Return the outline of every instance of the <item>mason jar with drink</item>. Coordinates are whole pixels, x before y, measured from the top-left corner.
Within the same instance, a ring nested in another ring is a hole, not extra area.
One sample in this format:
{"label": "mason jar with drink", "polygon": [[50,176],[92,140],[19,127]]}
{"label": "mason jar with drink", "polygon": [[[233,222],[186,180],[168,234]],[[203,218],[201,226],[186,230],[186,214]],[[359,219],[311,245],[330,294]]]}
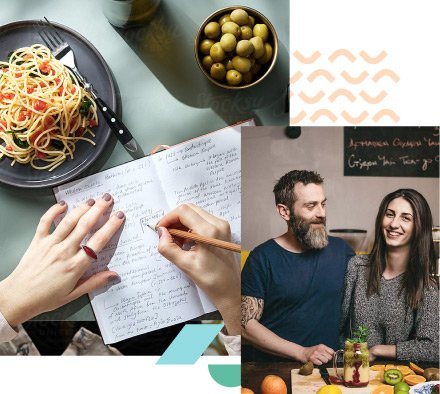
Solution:
{"label": "mason jar with drink", "polygon": [[[348,387],[364,387],[368,385],[369,381],[369,352],[366,340],[367,328],[362,326],[358,330],[354,332],[355,338],[345,340],[344,348],[334,353],[333,364],[335,375],[339,381]],[[343,354],[343,375],[338,374],[337,365],[337,361],[339,354]]]}

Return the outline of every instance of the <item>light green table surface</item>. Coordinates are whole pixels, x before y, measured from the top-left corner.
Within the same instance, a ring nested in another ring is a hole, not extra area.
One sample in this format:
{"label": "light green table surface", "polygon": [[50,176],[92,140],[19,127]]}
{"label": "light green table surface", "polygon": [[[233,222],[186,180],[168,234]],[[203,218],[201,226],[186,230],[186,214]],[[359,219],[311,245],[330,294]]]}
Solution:
{"label": "light green table surface", "polygon": [[[261,0],[244,1],[240,3],[257,9],[268,17],[277,30],[280,48],[277,63],[269,77],[259,85],[243,92],[232,92],[214,86],[201,73],[195,61],[193,50],[193,41],[198,28],[205,18],[214,11],[225,6],[236,5],[237,1],[181,0],[162,0],[160,9],[153,20],[144,27],[127,30],[117,30],[109,24],[102,11],[102,2],[98,0],[0,0],[0,25],[20,20],[41,19],[44,15],[50,20],[66,25],[86,37],[100,52],[113,72],[120,91],[123,121],[135,136],[146,153],[158,144],[172,145],[223,127],[229,124],[254,117],[257,123],[263,125],[288,125],[288,115],[285,111],[286,90],[288,83],[288,67],[289,5],[288,0],[265,1]],[[40,217],[55,200],[51,190],[32,191],[1,186],[0,191],[1,216],[0,221],[0,279],[6,277],[16,266],[31,240]],[[87,297],[83,297],[69,305],[36,318],[40,320],[95,320]],[[123,163],[132,159],[118,143],[102,164],[102,170]]]}

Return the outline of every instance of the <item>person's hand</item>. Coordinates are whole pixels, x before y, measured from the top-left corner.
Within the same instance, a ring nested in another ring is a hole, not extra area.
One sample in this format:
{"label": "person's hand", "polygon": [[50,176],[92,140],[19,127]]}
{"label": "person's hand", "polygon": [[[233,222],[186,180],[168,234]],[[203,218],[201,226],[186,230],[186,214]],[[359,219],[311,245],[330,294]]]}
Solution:
{"label": "person's hand", "polygon": [[372,362],[376,360],[377,356],[375,353],[376,353],[376,348],[374,345],[373,347],[369,349],[369,361]]}
{"label": "person's hand", "polygon": [[160,238],[158,249],[163,256],[172,262],[194,281],[196,285],[203,290],[218,309],[224,320],[229,335],[238,335],[240,331],[240,269],[234,258],[232,252],[219,248],[187,240],[175,239],[168,232],[167,227],[182,229],[189,229],[197,234],[230,242],[231,236],[230,227],[228,222],[210,214],[199,207],[192,204],[183,204],[165,215],[157,224],[158,233]]}
{"label": "person's hand", "polygon": [[300,361],[305,362],[311,361],[315,365],[321,365],[326,363],[333,359],[334,350],[324,344],[320,344],[315,346],[309,347],[304,347],[302,353]]}
{"label": "person's hand", "polygon": [[380,345],[376,345],[369,348],[369,358],[371,362],[376,360],[376,358],[382,356],[382,355],[380,351],[382,346]]}
{"label": "person's hand", "polygon": [[[14,327],[23,322],[41,313],[55,309],[87,293],[102,287],[118,277],[117,273],[112,271],[99,272],[86,279],[80,279],[90,267],[93,261],[80,246],[83,239],[113,203],[112,198],[107,192],[103,197],[96,200],[90,200],[80,205],[65,216],[54,231],[50,233],[51,226],[55,219],[65,211],[68,206],[63,202],[53,205],[41,218],[32,241],[17,267],[4,281],[0,282],[0,310],[10,325]],[[122,225],[125,215],[121,212],[117,212],[91,237],[87,245],[98,254]]]}
{"label": "person's hand", "polygon": [[389,345],[377,344],[379,345],[372,346],[369,350],[370,357],[370,361],[374,361],[377,359],[387,358],[388,359],[396,359],[397,355],[397,350],[396,345]]}

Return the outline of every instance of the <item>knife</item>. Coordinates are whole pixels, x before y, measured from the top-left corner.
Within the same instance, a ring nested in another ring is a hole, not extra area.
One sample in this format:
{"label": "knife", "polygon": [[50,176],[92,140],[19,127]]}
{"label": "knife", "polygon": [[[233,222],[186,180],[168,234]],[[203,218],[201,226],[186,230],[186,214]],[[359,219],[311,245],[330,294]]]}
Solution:
{"label": "knife", "polygon": [[111,109],[107,106],[103,100],[99,98],[95,98],[95,102],[103,115],[107,123],[122,144],[126,150],[134,159],[138,159],[144,157],[145,155],[141,148],[126,126],[124,124]]}
{"label": "knife", "polygon": [[327,385],[330,385],[331,383],[329,378],[329,374],[326,367],[325,367],[321,365],[319,368],[320,374],[322,378]]}
{"label": "knife", "polygon": [[137,159],[144,157],[145,155],[140,146],[122,121],[101,98],[99,98],[92,85],[88,82],[84,76],[74,70],[71,69],[80,81],[86,91],[90,92],[96,103],[98,108],[103,115],[108,125],[129,154],[130,154],[132,158]]}

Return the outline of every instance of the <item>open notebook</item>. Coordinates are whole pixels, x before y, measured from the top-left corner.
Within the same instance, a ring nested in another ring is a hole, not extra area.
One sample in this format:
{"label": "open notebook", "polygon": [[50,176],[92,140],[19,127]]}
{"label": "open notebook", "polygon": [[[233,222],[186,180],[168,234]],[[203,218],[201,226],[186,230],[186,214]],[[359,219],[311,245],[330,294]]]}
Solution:
{"label": "open notebook", "polygon": [[112,211],[123,210],[127,216],[124,227],[109,243],[99,255],[88,275],[108,267],[118,273],[121,279],[118,283],[112,283],[102,290],[89,294],[92,306],[105,343],[113,343],[148,332],[189,320],[216,309],[204,293],[182,272],[157,252],[158,237],[146,224],[154,224],[168,211],[185,202],[191,202],[230,222],[234,242],[240,243],[240,229],[241,201],[240,196],[241,173],[240,130],[242,126],[254,126],[253,121],[247,121],[177,145],[169,149],[54,188],[57,201],[66,200],[70,210],[90,198],[97,198],[108,192],[113,196],[115,203]]}

